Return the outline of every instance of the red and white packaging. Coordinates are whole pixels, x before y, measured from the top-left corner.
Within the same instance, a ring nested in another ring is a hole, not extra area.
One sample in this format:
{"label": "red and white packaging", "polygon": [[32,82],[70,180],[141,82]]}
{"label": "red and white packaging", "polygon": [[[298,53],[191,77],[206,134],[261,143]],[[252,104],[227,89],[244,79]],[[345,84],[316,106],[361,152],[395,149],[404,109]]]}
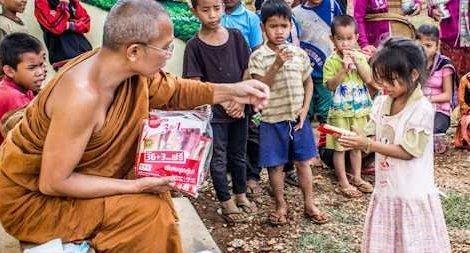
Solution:
{"label": "red and white packaging", "polygon": [[149,119],[144,120],[136,157],[135,172],[138,177],[147,177],[145,176],[157,177],[172,176],[175,180],[171,186],[194,197],[197,197],[199,189],[205,178],[209,162],[212,143],[212,139],[210,136],[210,120],[211,114],[208,108],[189,111],[151,111]]}
{"label": "red and white packaging", "polygon": [[353,136],[357,135],[356,133],[348,130],[337,127],[327,124],[320,124],[317,129],[318,132],[329,135],[337,135],[341,136],[342,135],[349,136]]}

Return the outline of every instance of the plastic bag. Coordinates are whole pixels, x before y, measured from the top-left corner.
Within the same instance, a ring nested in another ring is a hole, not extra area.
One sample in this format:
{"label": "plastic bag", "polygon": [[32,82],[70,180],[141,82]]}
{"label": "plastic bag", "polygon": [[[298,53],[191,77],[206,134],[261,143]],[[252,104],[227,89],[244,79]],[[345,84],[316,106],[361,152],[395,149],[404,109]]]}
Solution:
{"label": "plastic bag", "polygon": [[157,110],[150,113],[149,119],[144,120],[136,158],[135,170],[137,177],[143,177],[148,176],[157,177],[172,176],[176,181],[171,186],[193,197],[197,197],[199,188],[200,188],[205,178],[207,169],[210,162],[212,143],[210,124],[211,113],[210,108],[206,108],[188,111],[161,111]]}

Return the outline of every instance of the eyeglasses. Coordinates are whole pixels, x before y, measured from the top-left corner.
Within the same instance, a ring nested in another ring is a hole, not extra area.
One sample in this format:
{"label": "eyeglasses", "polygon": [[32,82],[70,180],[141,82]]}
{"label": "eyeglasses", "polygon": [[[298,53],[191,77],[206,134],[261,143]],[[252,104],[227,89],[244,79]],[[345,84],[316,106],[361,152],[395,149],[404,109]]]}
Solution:
{"label": "eyeglasses", "polygon": [[164,48],[160,48],[149,44],[143,43],[138,43],[144,46],[161,52],[165,54],[166,57],[170,58],[172,56],[174,49],[174,42],[171,42],[168,46]]}

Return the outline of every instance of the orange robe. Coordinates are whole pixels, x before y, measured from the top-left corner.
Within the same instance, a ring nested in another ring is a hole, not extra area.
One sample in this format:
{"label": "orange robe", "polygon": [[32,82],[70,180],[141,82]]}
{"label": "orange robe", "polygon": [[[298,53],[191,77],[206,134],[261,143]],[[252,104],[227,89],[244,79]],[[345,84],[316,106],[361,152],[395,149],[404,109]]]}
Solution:
{"label": "orange robe", "polygon": [[460,117],[458,126],[454,138],[454,143],[456,147],[461,148],[465,148],[470,149],[470,142],[465,141],[464,134],[470,137],[470,124],[468,123],[470,120],[470,104],[465,103],[465,91],[467,86],[470,81],[470,72],[462,77],[460,83],[458,91],[458,99],[460,110]]}
{"label": "orange robe", "polygon": [[[36,243],[43,243],[54,238],[60,238],[64,241],[91,240],[93,247],[99,252],[182,252],[177,220],[169,194],[131,194],[89,199],[82,199],[44,195],[39,190],[38,184],[43,147],[50,121],[45,112],[47,98],[62,75],[75,65],[93,55],[97,51],[87,53],[73,60],[51,80],[26,109],[24,118],[9,132],[5,141],[0,150],[0,221],[7,232],[19,240]],[[190,108],[203,104],[210,104],[213,100],[213,86],[200,82],[181,79],[160,72],[153,79],[138,76],[134,76],[123,82],[116,92],[115,98],[109,109],[103,128],[92,134],[82,157],[75,171],[84,174],[115,178],[128,178],[133,176],[133,167],[140,127],[144,118],[148,117],[149,108]]]}

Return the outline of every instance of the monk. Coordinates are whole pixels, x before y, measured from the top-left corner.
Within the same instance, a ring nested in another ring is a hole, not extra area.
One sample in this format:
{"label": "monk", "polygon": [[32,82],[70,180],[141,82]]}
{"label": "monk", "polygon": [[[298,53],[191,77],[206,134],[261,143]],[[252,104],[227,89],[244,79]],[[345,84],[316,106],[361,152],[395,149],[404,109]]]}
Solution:
{"label": "monk", "polygon": [[121,0],[111,9],[105,21],[102,48],[82,55],[70,61],[43,89],[26,109],[23,118],[8,134],[0,150],[0,221],[7,232],[19,240],[35,243],[43,243],[54,238],[61,238],[64,242],[89,240],[97,252],[153,252],[182,252],[176,217],[168,191],[171,178],[135,178],[132,169],[142,120],[147,117],[151,108],[185,109],[205,104],[214,104],[223,102],[252,103],[258,110],[266,106],[269,90],[265,84],[253,80],[232,84],[209,84],[177,78],[161,71],[167,59],[171,57],[173,48],[173,28],[168,15],[157,1]]}

